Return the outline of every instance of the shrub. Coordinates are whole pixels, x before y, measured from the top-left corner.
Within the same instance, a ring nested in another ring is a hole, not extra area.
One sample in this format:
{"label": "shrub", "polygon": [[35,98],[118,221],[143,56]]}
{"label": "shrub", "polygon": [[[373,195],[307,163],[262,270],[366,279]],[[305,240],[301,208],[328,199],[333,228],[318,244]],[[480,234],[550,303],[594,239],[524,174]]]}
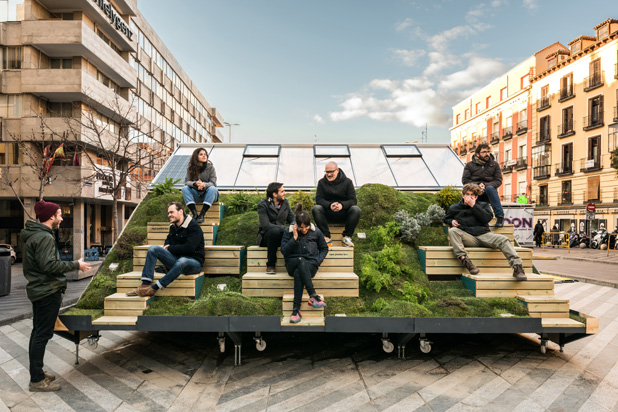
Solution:
{"label": "shrub", "polygon": [[226,205],[225,214],[230,215],[242,214],[248,211],[257,210],[257,205],[264,196],[258,192],[246,192],[241,191],[237,192],[234,192],[230,194],[225,194],[221,196],[220,201]]}
{"label": "shrub", "polygon": [[410,215],[414,215],[418,213],[426,211],[429,206],[436,203],[436,198],[435,194],[431,193],[422,193],[406,192],[402,192],[396,191],[397,205],[397,210],[402,209],[407,211]]}
{"label": "shrub", "polygon": [[426,213],[419,213],[414,216],[414,217],[420,227],[426,227],[431,225],[432,221],[428,214]]}
{"label": "shrub", "polygon": [[384,247],[380,252],[376,253],[374,257],[366,254],[363,258],[363,264],[361,268],[360,279],[367,289],[372,289],[378,292],[382,289],[392,285],[393,281],[393,276],[400,276],[402,272],[401,268],[398,264],[402,256],[401,245],[396,245]]}
{"label": "shrub", "polygon": [[164,182],[159,183],[154,185],[152,192],[154,196],[160,196],[173,193],[175,192],[179,192],[179,190],[174,188],[174,184],[175,185],[182,180],[180,179],[174,180],[170,177],[166,177]]}
{"label": "shrub", "polygon": [[422,303],[427,300],[430,294],[429,289],[417,283],[405,281],[403,284],[401,289],[403,300],[414,303]]}
{"label": "shrub", "polygon": [[374,248],[382,248],[393,243],[395,237],[400,231],[400,224],[395,221],[389,221],[386,225],[372,228],[369,232],[367,236],[370,243]]}
{"label": "shrub", "polygon": [[311,216],[311,211],[315,203],[314,199],[313,199],[311,194],[299,190],[288,197],[289,202],[293,211],[297,203],[303,203],[303,209],[309,212]]}
{"label": "shrub", "polygon": [[384,225],[387,222],[392,219],[392,216],[397,209],[397,191],[391,187],[380,184],[366,184],[357,190],[357,196],[358,206],[362,209],[361,219],[359,224],[359,228],[368,228],[374,226]]}
{"label": "shrub", "polygon": [[442,222],[444,218],[445,214],[445,210],[441,207],[435,204],[431,204],[428,208],[426,213],[431,221],[435,223],[438,222]]}
{"label": "shrub", "polygon": [[394,220],[400,223],[400,232],[402,240],[410,242],[417,237],[421,229],[416,219],[412,218],[406,210],[400,210],[394,214]]}
{"label": "shrub", "polygon": [[458,202],[462,199],[461,191],[457,190],[452,186],[447,186],[439,191],[436,195],[437,204],[445,210],[447,210],[452,205]]}
{"label": "shrub", "polygon": [[372,305],[371,310],[374,312],[380,312],[387,307],[389,303],[383,298],[378,298]]}
{"label": "shrub", "polygon": [[175,192],[166,194],[159,196],[154,196],[149,193],[142,201],[137,209],[133,212],[127,229],[137,227],[143,227],[145,228],[148,222],[170,222],[167,215],[168,205],[171,202],[179,202],[185,204],[180,190]]}
{"label": "shrub", "polygon": [[250,211],[238,215],[224,216],[219,227],[217,238],[217,245],[243,245],[247,247],[256,244],[259,223],[257,211]]}
{"label": "shrub", "polygon": [[133,256],[133,246],[143,245],[146,243],[147,233],[147,229],[143,227],[134,227],[132,228],[125,229],[121,236],[116,243],[114,247],[116,254],[119,259],[131,259]]}

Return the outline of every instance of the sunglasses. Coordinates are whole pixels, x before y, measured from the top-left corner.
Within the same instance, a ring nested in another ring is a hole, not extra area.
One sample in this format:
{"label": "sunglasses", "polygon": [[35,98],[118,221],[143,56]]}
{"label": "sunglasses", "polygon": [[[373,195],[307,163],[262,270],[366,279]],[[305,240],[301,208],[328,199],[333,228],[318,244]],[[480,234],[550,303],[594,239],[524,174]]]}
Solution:
{"label": "sunglasses", "polygon": [[325,170],[325,174],[332,174],[336,172],[338,170],[329,170],[331,171]]}

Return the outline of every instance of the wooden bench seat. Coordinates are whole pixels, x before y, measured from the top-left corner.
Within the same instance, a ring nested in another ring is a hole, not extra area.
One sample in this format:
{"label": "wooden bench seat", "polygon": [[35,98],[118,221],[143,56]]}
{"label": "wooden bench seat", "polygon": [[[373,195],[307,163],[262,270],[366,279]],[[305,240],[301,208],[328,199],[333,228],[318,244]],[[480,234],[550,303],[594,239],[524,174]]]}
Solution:
{"label": "wooden bench seat", "polygon": [[525,304],[531,317],[552,318],[569,318],[569,300],[556,297],[557,296],[518,296],[516,297]]}
{"label": "wooden bench seat", "polygon": [[[244,275],[242,279],[242,292],[244,296],[265,297],[282,297],[287,294],[293,296],[293,278],[285,272],[278,272],[274,275],[269,275],[262,271],[258,272],[249,272]],[[359,297],[359,280],[356,274],[349,272],[322,272],[315,275],[313,282],[317,292],[327,298],[333,296]]]}
{"label": "wooden bench seat", "polygon": [[[205,261],[202,269],[205,274],[210,275],[230,275],[239,276],[246,251],[245,246],[238,246],[210,245],[205,247]],[[148,249],[150,245],[142,245],[133,247],[133,271],[142,272]],[[159,266],[162,263],[158,262]]]}
{"label": "wooden bench seat", "polygon": [[[163,246],[170,230],[170,224],[167,222],[147,222],[147,245],[158,245]],[[216,240],[216,235],[217,235],[219,226],[211,223],[203,222],[200,226],[204,234],[204,239],[205,245],[213,245]]]}
{"label": "wooden bench seat", "polygon": [[533,274],[527,274],[528,281],[518,281],[510,274],[492,273],[475,275],[463,274],[461,279],[465,287],[474,292],[476,297],[513,297],[534,295],[537,296],[541,295],[554,296],[554,282],[553,278],[545,276]]}
{"label": "wooden bench seat", "polygon": [[[329,252],[319,269],[318,273],[323,272],[354,272],[354,249],[341,246],[334,246],[329,248]],[[247,248],[247,272],[264,272],[266,269],[267,255],[267,247],[251,246]],[[284,258],[279,249],[277,255],[276,271],[287,274],[285,267],[285,263]]]}
{"label": "wooden bench seat", "polygon": [[[199,297],[204,278],[204,273],[189,275],[181,275],[166,288],[158,291],[156,296],[176,296]],[[132,291],[141,284],[141,271],[137,272],[136,271],[123,274],[117,276],[117,293],[125,293]],[[164,274],[155,272],[154,279],[155,282],[162,278]]]}
{"label": "wooden bench seat", "polygon": [[[462,273],[469,273],[466,268],[462,265],[460,260],[455,257],[451,246],[420,246],[418,250],[419,260],[423,269],[428,276],[430,280],[448,280],[459,278]],[[466,249],[468,256],[479,269],[481,275],[484,273],[503,273],[507,274],[512,272],[507,259],[499,249],[493,249],[478,247],[471,247]],[[524,248],[514,248],[522,260],[524,269],[527,274],[532,274],[532,249]]]}

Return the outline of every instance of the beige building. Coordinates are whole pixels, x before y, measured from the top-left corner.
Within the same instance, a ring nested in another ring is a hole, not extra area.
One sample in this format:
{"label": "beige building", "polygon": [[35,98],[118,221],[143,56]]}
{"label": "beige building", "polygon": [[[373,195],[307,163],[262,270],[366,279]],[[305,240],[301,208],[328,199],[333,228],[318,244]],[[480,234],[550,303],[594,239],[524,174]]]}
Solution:
{"label": "beige building", "polygon": [[[579,229],[594,230],[602,226],[611,230],[618,225],[618,181],[615,168],[611,165],[611,152],[618,148],[618,115],[617,111],[618,83],[617,59],[618,53],[618,20],[609,19],[596,26],[591,36],[583,35],[568,43],[569,48],[546,54],[544,67],[531,79],[531,98],[533,102],[533,124],[535,145],[532,152],[533,164],[533,197],[536,203],[535,220],[543,220],[549,228],[557,224],[561,230]],[[595,219],[586,220],[585,208],[590,201],[596,205]]]}
{"label": "beige building", "polygon": [[[75,137],[75,144],[65,143],[65,159],[56,159],[45,185],[44,199],[60,203],[65,216],[59,239],[63,249],[71,251],[76,258],[83,255],[83,250],[94,245],[111,246],[111,216],[110,174],[101,148],[92,143],[93,126],[99,128],[106,142],[123,132],[135,137],[136,153],[145,153],[146,161],[127,180],[119,197],[119,226],[123,225],[145,192],[145,187],[179,143],[213,143],[222,141],[223,119],[217,110],[209,104],[138,10],[136,0],[5,0],[0,2],[0,45],[2,52],[0,81],[0,243],[9,243],[19,248],[19,234],[27,217],[7,182],[14,182],[15,191],[31,212],[38,194],[40,181],[36,171],[29,164],[29,153],[54,141],[50,148],[55,151],[59,137],[71,126],[70,135]],[[137,158],[125,156],[120,167],[128,167]]]}

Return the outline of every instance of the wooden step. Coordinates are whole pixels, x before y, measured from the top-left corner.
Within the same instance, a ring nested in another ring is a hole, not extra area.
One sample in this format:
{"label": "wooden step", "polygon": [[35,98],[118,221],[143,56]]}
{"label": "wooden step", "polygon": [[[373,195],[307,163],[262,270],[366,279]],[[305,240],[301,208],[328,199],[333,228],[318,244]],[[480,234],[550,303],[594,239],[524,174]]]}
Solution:
{"label": "wooden step", "polygon": [[136,316],[104,316],[92,321],[92,325],[123,325],[127,326],[132,325],[136,325],[138,317]]}
{"label": "wooden step", "polygon": [[569,318],[542,318],[542,327],[580,327],[585,328],[586,326],[585,324]]}
{"label": "wooden step", "polygon": [[[169,233],[170,226],[169,222],[148,222],[147,227],[147,245],[164,245],[166,239]],[[203,222],[205,223],[200,224],[203,232],[205,245],[213,245],[218,231],[218,225],[209,222],[209,223]]]}
{"label": "wooden step", "polygon": [[[189,275],[181,275],[166,288],[158,291],[156,296],[176,296],[199,297],[204,278],[204,274],[203,272],[199,274]],[[142,273],[134,271],[119,275],[117,278],[117,293],[126,293],[131,291],[138,287],[142,283],[141,279]],[[155,271],[154,278],[155,282],[163,277],[165,274],[157,273]]]}
{"label": "wooden step", "polygon": [[[242,285],[243,295],[247,296],[262,297],[282,297],[287,294],[293,295],[293,286],[294,282],[293,278],[286,273],[279,272],[274,275],[268,275],[263,272],[249,272],[242,277]],[[314,287],[319,294],[326,296],[339,296],[358,297],[358,291],[359,283],[357,274],[349,272],[325,272],[321,273],[317,273],[313,280]]]}
{"label": "wooden step", "polygon": [[302,317],[299,323],[289,323],[290,316],[286,316],[282,318],[281,325],[282,327],[289,326],[325,326],[325,317],[307,317],[301,312]]}
{"label": "wooden step", "polygon": [[104,301],[104,309],[139,309],[146,310],[153,297],[128,296],[122,293],[114,293],[114,294],[107,296]]}
{"label": "wooden step", "polygon": [[[239,276],[243,261],[245,257],[246,251],[244,246],[207,245],[205,248],[205,261],[202,269],[205,274],[225,274]],[[133,258],[133,271],[137,271],[142,272],[149,245],[140,245],[133,248],[134,257]],[[158,261],[156,265],[162,265]]]}
{"label": "wooden step", "polygon": [[[328,249],[330,251],[320,266],[319,272],[353,272],[354,260],[354,249],[341,246],[334,246]],[[267,247],[251,246],[247,248],[247,272],[256,272],[265,271],[267,259]],[[276,272],[287,273],[285,267],[285,260],[279,249],[277,253]]]}
{"label": "wooden step", "polygon": [[143,309],[104,309],[104,316],[138,316],[143,315],[144,311]]}
{"label": "wooden step", "polygon": [[[492,233],[500,234],[505,236],[511,241],[515,240],[514,239],[514,225],[510,224],[506,224],[502,227],[496,227],[495,224],[496,220],[497,219],[493,218],[489,225],[489,228]],[[448,233],[449,226],[445,225],[443,227],[446,229],[447,235]]]}
{"label": "wooden step", "polygon": [[461,279],[466,288],[473,291],[476,297],[511,297],[537,295],[554,295],[553,289],[554,287],[553,278],[534,274],[527,274],[528,281],[518,281],[510,274],[492,273],[490,274],[480,274],[476,275],[462,274]]}
{"label": "wooden step", "polygon": [[[301,305],[300,309],[303,316],[312,317],[324,317],[324,307],[320,308],[315,308],[308,305],[309,296],[305,293],[302,298]],[[282,302],[283,316],[290,317],[292,313],[293,309],[293,302],[294,294],[287,294],[283,295]],[[321,299],[325,300],[323,295],[320,294]]]}

